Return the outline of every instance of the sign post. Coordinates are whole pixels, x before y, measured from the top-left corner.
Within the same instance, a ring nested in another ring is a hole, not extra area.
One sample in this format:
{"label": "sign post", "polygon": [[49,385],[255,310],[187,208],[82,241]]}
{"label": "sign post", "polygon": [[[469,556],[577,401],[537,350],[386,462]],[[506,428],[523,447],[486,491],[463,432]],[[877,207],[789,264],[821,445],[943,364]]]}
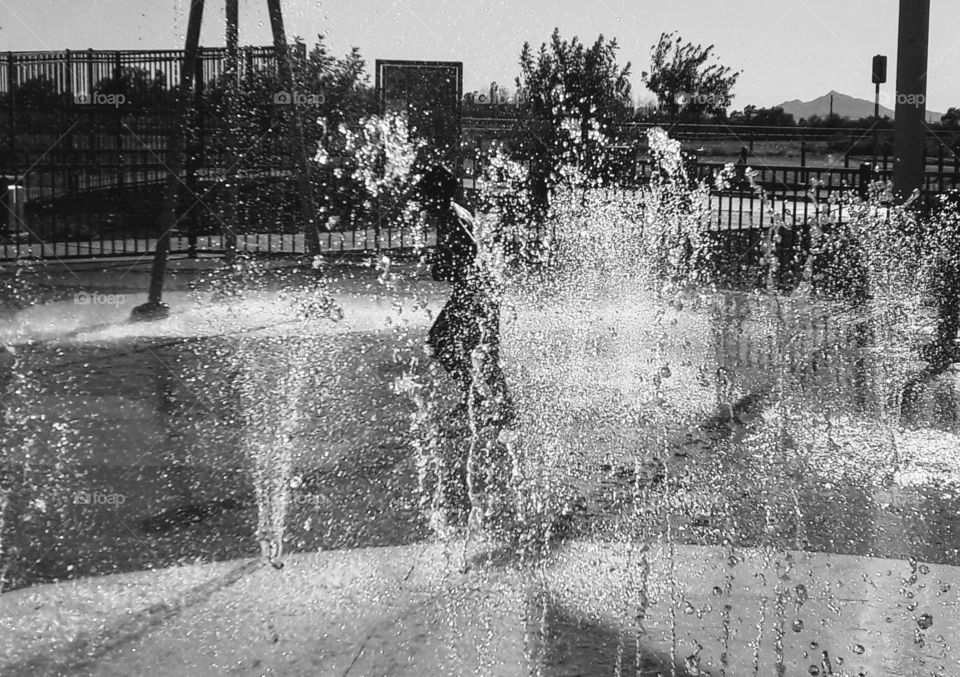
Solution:
{"label": "sign post", "polygon": [[877,55],[873,57],[872,72],[872,81],[875,85],[875,109],[873,127],[873,156],[872,161],[875,171],[878,157],[879,139],[879,115],[880,85],[886,82],[887,78],[887,57],[883,55]]}

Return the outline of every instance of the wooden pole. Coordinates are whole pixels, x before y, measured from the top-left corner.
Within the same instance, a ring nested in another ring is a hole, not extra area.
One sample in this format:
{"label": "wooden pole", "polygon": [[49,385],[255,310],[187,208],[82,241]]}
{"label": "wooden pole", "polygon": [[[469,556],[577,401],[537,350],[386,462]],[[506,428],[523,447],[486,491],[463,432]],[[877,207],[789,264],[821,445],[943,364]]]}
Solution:
{"label": "wooden pole", "polygon": [[195,76],[204,0],[192,0],[188,23],[185,48],[179,81],[182,111],[181,124],[173,126],[169,136],[168,172],[164,190],[163,207],[154,255],[147,303],[135,307],[131,314],[131,320],[149,320],[163,318],[169,316],[169,307],[161,301],[169,246],[170,232],[176,224],[176,207],[180,175],[185,161],[185,126],[190,122],[187,104],[190,85]]}
{"label": "wooden pole", "polygon": [[291,98],[291,103],[294,107],[293,112],[293,135],[294,151],[298,165],[301,213],[309,253],[316,254],[320,252],[320,235],[317,219],[316,203],[309,171],[310,163],[307,153],[302,121],[297,108],[289,51],[286,41],[280,0],[267,0],[270,19],[278,65],[281,86],[286,88]]}

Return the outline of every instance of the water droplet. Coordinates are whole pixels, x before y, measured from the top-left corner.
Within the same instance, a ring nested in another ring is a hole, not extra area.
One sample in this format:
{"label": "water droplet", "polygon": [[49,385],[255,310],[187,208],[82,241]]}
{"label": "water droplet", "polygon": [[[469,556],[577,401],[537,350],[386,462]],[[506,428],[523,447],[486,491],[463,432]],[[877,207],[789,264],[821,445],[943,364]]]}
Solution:
{"label": "water droplet", "polygon": [[809,675],[819,675],[820,671],[819,667],[815,665],[811,665],[808,670]]}
{"label": "water droplet", "polygon": [[923,630],[929,629],[933,624],[933,619],[932,615],[924,613],[920,616],[917,621],[918,626]]}
{"label": "water droplet", "polygon": [[862,644],[857,644],[853,646],[853,652],[858,655],[863,655],[865,652],[865,648]]}
{"label": "water droplet", "polygon": [[796,619],[792,625],[794,632],[801,632],[804,627],[804,622],[800,619]]}

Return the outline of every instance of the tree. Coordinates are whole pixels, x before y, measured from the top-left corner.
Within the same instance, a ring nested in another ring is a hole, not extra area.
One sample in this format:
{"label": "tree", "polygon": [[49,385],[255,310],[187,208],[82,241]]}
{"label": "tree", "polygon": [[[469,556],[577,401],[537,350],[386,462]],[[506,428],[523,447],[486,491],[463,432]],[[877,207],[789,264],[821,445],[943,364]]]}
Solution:
{"label": "tree", "polygon": [[339,58],[332,56],[324,43],[322,35],[318,35],[317,41],[298,73],[299,81],[306,90],[322,94],[317,112],[324,117],[327,129],[337,128],[341,123],[354,124],[361,118],[374,112],[376,105],[374,89],[369,85],[369,75],[366,71],[366,61],[360,56],[359,48],[353,47],[347,55]]}
{"label": "tree", "polygon": [[631,117],[630,64],[621,67],[616,60],[617,40],[606,40],[601,34],[589,48],[574,37],[568,41],[561,38],[559,29],[554,29],[549,44],[543,43],[535,54],[529,43],[524,44],[520,57],[521,74],[516,80],[519,101],[516,126],[517,152],[531,163],[530,183],[536,206],[545,207],[550,190],[556,182],[559,168],[564,165],[573,165],[592,178],[602,179],[605,170],[606,152],[613,125]]}
{"label": "tree", "polygon": [[960,108],[950,107],[942,117],[941,122],[943,126],[953,128],[960,127]]}
{"label": "tree", "polygon": [[[229,183],[237,196],[226,196],[222,203],[224,222],[234,219],[229,214],[233,202],[241,202],[246,213],[258,218],[261,213],[271,220],[271,227],[299,222],[294,212],[298,197],[288,182],[269,178],[269,172],[294,166],[293,159],[300,149],[292,147],[293,127],[298,115],[304,122],[303,135],[307,153],[312,157],[321,146],[342,143],[337,131],[342,127],[353,128],[375,105],[374,93],[370,85],[365,62],[356,47],[341,58],[331,55],[321,35],[308,54],[304,49],[292,50],[293,92],[285,92],[276,69],[268,65],[245,73],[238,83],[232,85],[224,74],[206,88],[205,101],[214,119],[221,122],[210,132],[209,149],[222,156],[223,182],[206,203],[214,203]],[[327,170],[311,162],[311,177],[316,183]],[[324,210],[331,197],[322,192],[317,195],[320,210]],[[230,226],[241,232],[245,226],[242,216]],[[255,182],[243,176],[261,176]]]}
{"label": "tree", "polygon": [[71,105],[73,101],[71,95],[59,93],[53,80],[44,76],[39,76],[25,81],[15,88],[15,99],[19,107],[40,110],[54,109]]}
{"label": "tree", "polygon": [[140,108],[155,108],[174,107],[176,103],[176,94],[167,85],[166,78],[161,70],[156,70],[152,77],[146,69],[138,67],[128,67],[121,70],[118,77],[109,77],[102,79],[95,84],[94,91],[104,94],[118,94],[124,96],[124,104]]}
{"label": "tree", "polygon": [[711,62],[714,55],[714,45],[704,47],[685,42],[677,33],[663,33],[652,50],[650,71],[641,75],[647,88],[656,95],[662,108],[666,110],[672,123],[682,117],[688,119],[698,119],[705,114],[717,114],[725,110],[731,103],[733,89],[740,73],[718,63]]}
{"label": "tree", "polygon": [[731,113],[729,119],[732,124],[784,127],[792,127],[798,125],[793,115],[785,112],[783,108],[779,106],[768,108],[757,108],[756,106],[748,105],[741,111],[735,111]]}
{"label": "tree", "polygon": [[[297,111],[303,120],[324,120],[321,125],[305,125],[305,140],[311,155],[327,130],[337,129],[341,124],[354,125],[364,116],[373,112],[375,97],[366,72],[366,63],[355,46],[345,57],[333,57],[324,43],[322,35],[318,35],[317,42],[306,58],[298,57],[300,50],[293,50],[293,79],[295,92],[284,92],[275,68],[263,67],[248,73],[235,92],[231,92],[226,77],[220,77],[207,88],[206,99],[218,119],[230,122],[234,128],[232,132],[245,156],[252,159],[262,152],[269,161],[276,161],[277,149],[270,148],[278,142],[281,148],[290,136],[288,128],[293,110]],[[215,139],[214,147],[226,145],[229,140]]]}

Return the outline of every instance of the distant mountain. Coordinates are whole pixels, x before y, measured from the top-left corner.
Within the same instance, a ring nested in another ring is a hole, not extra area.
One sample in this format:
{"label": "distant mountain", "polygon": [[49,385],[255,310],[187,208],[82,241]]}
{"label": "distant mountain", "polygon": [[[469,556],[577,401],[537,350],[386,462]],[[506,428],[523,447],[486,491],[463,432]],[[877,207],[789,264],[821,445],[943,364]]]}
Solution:
{"label": "distant mountain", "polygon": [[[874,105],[873,101],[854,97],[834,91],[810,101],[804,102],[797,99],[779,104],[786,112],[792,114],[797,121],[815,115],[826,117],[830,114],[831,95],[833,98],[833,112],[841,117],[855,119],[870,117],[874,114]],[[940,120],[942,113],[926,110],[926,117],[928,122],[935,122]],[[880,105],[880,116],[894,117],[894,110]],[[889,102],[890,95],[886,95]]]}

